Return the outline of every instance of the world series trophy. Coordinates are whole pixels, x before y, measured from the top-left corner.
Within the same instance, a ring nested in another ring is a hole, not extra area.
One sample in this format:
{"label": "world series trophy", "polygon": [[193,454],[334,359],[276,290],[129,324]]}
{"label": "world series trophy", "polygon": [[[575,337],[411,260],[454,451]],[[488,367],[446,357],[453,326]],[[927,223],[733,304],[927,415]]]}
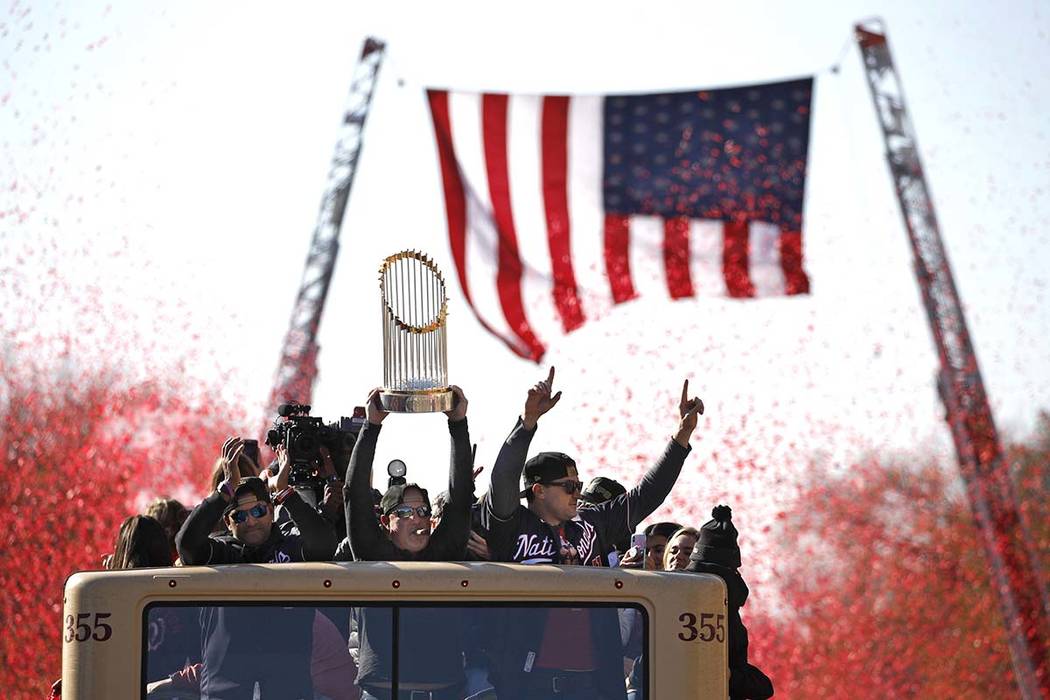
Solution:
{"label": "world series trophy", "polygon": [[447,301],[444,278],[436,265],[425,255],[416,251],[403,251],[385,258],[379,270],[383,330],[384,380],[380,398],[383,409],[390,412],[415,413],[447,411],[452,409],[454,398],[448,384],[447,369]]}

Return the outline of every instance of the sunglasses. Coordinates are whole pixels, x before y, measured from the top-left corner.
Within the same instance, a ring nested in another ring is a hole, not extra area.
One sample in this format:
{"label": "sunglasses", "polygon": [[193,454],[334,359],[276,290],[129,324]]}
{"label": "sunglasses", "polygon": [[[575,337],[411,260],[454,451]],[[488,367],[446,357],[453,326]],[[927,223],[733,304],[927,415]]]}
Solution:
{"label": "sunglasses", "polygon": [[389,514],[395,515],[399,518],[409,518],[414,514],[418,515],[419,518],[425,519],[430,517],[432,512],[431,508],[428,506],[422,506],[414,507],[406,505],[401,505],[389,511]]}
{"label": "sunglasses", "polygon": [[242,524],[248,520],[249,515],[255,519],[261,518],[267,513],[268,509],[267,505],[263,503],[259,503],[248,510],[236,510],[231,513],[231,519],[238,524]]}
{"label": "sunglasses", "polygon": [[559,482],[539,482],[546,486],[551,486],[560,487],[568,494],[572,495],[581,492],[583,487],[583,483],[579,481],[563,481]]}

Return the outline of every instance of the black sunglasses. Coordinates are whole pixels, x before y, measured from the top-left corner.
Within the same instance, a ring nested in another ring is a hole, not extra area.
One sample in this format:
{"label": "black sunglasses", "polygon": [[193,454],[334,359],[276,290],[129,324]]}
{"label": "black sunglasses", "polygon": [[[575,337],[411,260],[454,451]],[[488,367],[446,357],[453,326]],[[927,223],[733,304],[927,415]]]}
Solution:
{"label": "black sunglasses", "polygon": [[429,518],[432,512],[430,506],[422,506],[414,507],[406,505],[401,505],[391,510],[389,514],[393,514],[400,518],[408,518],[415,514],[424,519]]}
{"label": "black sunglasses", "polygon": [[570,495],[581,492],[584,484],[579,481],[562,481],[560,482],[539,482],[543,485],[561,487],[566,493]]}
{"label": "black sunglasses", "polygon": [[268,508],[265,503],[258,503],[248,510],[236,510],[231,512],[231,518],[236,524],[241,524],[247,521],[249,515],[255,519],[262,518],[267,512]]}

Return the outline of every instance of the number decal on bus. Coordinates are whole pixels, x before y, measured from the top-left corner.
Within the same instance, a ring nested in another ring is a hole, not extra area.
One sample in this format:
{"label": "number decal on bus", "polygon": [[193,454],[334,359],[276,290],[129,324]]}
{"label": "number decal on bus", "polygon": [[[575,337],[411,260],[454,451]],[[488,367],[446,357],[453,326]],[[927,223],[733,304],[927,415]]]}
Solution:
{"label": "number decal on bus", "polygon": [[[112,627],[103,620],[111,617],[111,613],[105,612],[98,613],[80,613],[75,616],[71,614],[66,616],[64,641],[68,643],[73,641],[80,642],[85,642],[91,639],[101,642],[109,640],[112,636]],[[94,625],[87,624],[94,614]]]}
{"label": "number decal on bus", "polygon": [[701,613],[699,620],[699,630],[697,624],[697,616],[691,613],[682,613],[678,618],[684,631],[678,633],[678,638],[686,643],[697,640],[704,642],[716,641],[721,643],[726,641],[725,614]]}

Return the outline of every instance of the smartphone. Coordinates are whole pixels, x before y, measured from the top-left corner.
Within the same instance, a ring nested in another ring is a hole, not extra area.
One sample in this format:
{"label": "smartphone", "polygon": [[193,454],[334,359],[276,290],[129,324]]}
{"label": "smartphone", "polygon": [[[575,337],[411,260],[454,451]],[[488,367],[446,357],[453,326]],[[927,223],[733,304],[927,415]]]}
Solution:
{"label": "smartphone", "polygon": [[645,533],[636,533],[631,535],[631,547],[636,549],[641,553],[642,567],[644,570],[646,564],[647,554],[646,550],[647,544],[647,537]]}
{"label": "smartphone", "polygon": [[243,439],[243,446],[244,444],[243,454],[249,458],[259,469],[260,465],[260,459],[259,442],[255,439]]}

